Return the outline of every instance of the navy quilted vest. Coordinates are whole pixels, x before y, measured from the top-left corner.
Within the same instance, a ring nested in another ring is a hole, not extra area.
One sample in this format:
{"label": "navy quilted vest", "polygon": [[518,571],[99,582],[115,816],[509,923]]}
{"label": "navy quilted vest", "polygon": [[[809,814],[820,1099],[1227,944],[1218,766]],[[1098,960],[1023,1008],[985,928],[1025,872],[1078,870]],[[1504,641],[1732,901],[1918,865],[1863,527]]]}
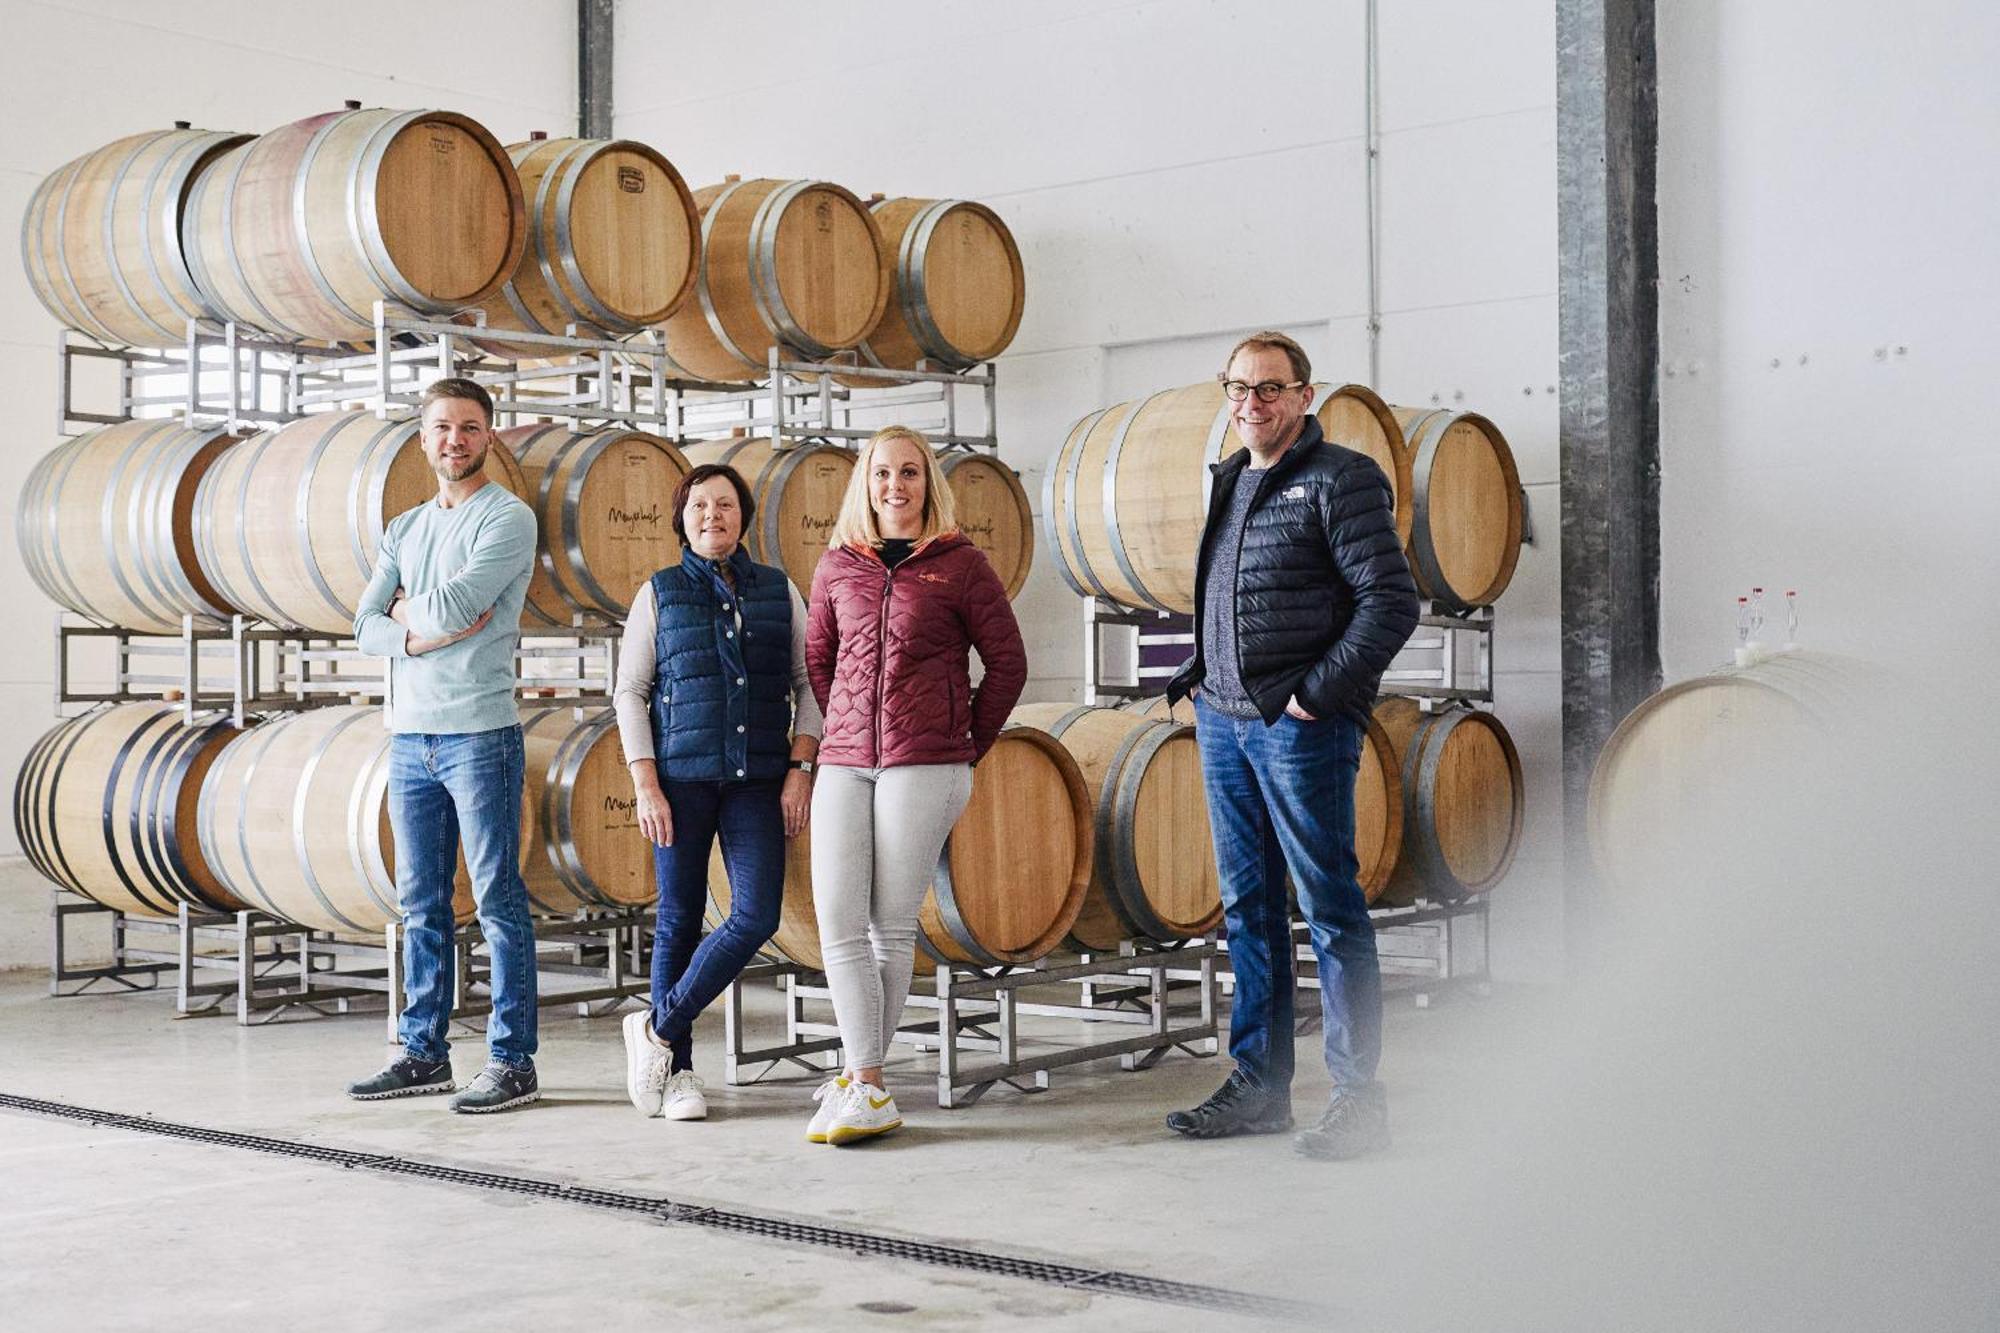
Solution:
{"label": "navy quilted vest", "polygon": [[651,708],[656,755],[664,781],[767,779],[784,775],[790,747],[791,703],[791,595],[782,570],[754,563],[739,549],[728,561],[736,582],[734,592],[709,562],[687,550],[680,565],[658,571],[651,581],[657,603],[656,678]]}

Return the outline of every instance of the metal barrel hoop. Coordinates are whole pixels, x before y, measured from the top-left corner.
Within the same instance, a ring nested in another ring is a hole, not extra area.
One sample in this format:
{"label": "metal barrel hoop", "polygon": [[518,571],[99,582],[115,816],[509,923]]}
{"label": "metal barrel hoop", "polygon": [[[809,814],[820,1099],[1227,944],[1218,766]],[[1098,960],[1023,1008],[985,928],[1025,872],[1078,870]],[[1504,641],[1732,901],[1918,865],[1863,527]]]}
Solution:
{"label": "metal barrel hoop", "polygon": [[71,720],[52,734],[53,744],[44,769],[37,779],[46,778],[46,801],[38,789],[35,804],[48,812],[47,845],[52,863],[61,869],[60,879],[77,892],[87,894],[82,879],[70,864],[54,828],[55,798],[60,789],[62,770],[90,728],[104,717],[109,708],[100,708]]}
{"label": "metal barrel hoop", "polygon": [[338,414],[329,414],[328,421],[310,447],[302,464],[295,498],[294,529],[305,568],[315,589],[335,616],[353,619],[354,611],[343,603],[335,592],[322,569],[312,539],[312,499],[318,464],[346,424]]}
{"label": "metal barrel hoop", "polygon": [[1062,544],[1062,536],[1055,519],[1057,475],[1064,470],[1064,455],[1069,440],[1077,440],[1080,453],[1081,441],[1107,409],[1100,409],[1085,416],[1072,425],[1064,446],[1044,471],[1042,483],[1042,527],[1055,559],[1056,571],[1078,597],[1087,597],[1091,595],[1070,569],[1070,559]]}
{"label": "metal barrel hoop", "polygon": [[1139,575],[1126,550],[1118,524],[1116,508],[1117,474],[1124,446],[1132,426],[1154,400],[1174,391],[1167,390],[1153,394],[1138,404],[1120,425],[1107,453],[1102,484],[1102,507],[1107,536],[1116,565],[1135,593],[1146,605],[1161,611],[1172,613],[1174,609],[1155,597]]}
{"label": "metal barrel hoop", "polygon": [[[287,341],[296,336],[263,305],[244,270],[235,240],[236,191],[243,171],[259,145],[253,139],[234,164],[225,187],[221,204],[222,246],[237,287],[248,304],[249,316],[226,300],[215,303],[231,322],[252,327],[276,340]],[[187,221],[192,221],[194,215],[191,209]]]}
{"label": "metal barrel hoop", "polygon": [[[585,870],[575,842],[572,804],[569,800],[553,801],[556,785],[552,784],[547,795],[556,813],[554,848],[561,853],[554,860],[559,875],[580,897],[603,906],[617,906],[610,897]],[[560,789],[565,798],[573,794],[583,762],[589,751],[615,722],[615,714],[607,713],[570,730],[559,743],[551,768],[552,773],[560,765]]]}
{"label": "metal barrel hoop", "polygon": [[744,353],[724,326],[714,301],[708,270],[712,248],[713,229],[728,199],[746,184],[740,180],[728,184],[712,199],[703,213],[701,228],[702,249],[699,263],[696,293],[699,306],[712,335],[723,351],[752,369],[749,376],[754,379],[755,367],[761,363]]}
{"label": "metal barrel hoop", "polygon": [[[357,711],[339,722],[324,736],[300,768],[292,799],[292,839],[297,867],[311,892],[332,918],[350,929],[361,931],[365,928],[334,907],[314,870],[307,841],[307,801],[313,779],[322,761],[340,735],[356,724],[371,717],[370,711]],[[245,783],[246,798],[250,785]]]}
{"label": "metal barrel hoop", "polygon": [[[409,283],[388,251],[380,230],[380,220],[374,205],[382,162],[392,141],[404,129],[422,119],[434,117],[459,122],[465,119],[448,112],[420,110],[393,114],[378,124],[349,168],[346,186],[349,205],[346,211],[351,233],[381,289],[416,312],[449,313],[453,304],[428,296]],[[347,115],[381,114],[356,110]],[[364,198],[369,206],[362,208]]]}
{"label": "metal barrel hoop", "polygon": [[177,856],[170,861],[160,840],[158,811],[171,805],[164,799],[167,780],[174,772],[190,728],[182,728],[177,717],[167,714],[168,725],[139,758],[127,820],[128,833],[141,867],[159,881],[159,887],[176,901],[199,907],[208,907],[194,891],[192,877]]}
{"label": "metal barrel hoop", "polygon": [[796,321],[786,302],[777,271],[776,242],[784,212],[794,200],[811,188],[829,189],[853,198],[845,189],[828,182],[803,180],[788,182],[762,199],[753,217],[750,232],[750,289],[757,312],[778,341],[816,360],[832,356],[838,349],[808,334]]}
{"label": "metal barrel hoop", "polygon": [[603,302],[584,276],[574,252],[570,210],[581,176],[590,163],[606,153],[617,141],[607,141],[593,145],[586,142],[579,161],[576,151],[566,155],[553,170],[563,173],[555,201],[556,260],[569,283],[566,287],[552,281],[551,285],[580,323],[592,323],[608,334],[632,332],[644,325],[612,310]]}
{"label": "metal barrel hoop", "polygon": [[621,619],[627,609],[593,574],[581,543],[582,517],[582,493],[590,468],[606,449],[633,434],[612,428],[581,436],[576,442],[583,450],[567,473],[561,503],[562,528],[568,573],[582,588],[581,597],[564,592],[567,599],[580,611]]}
{"label": "metal barrel hoop", "polygon": [[[1084,550],[1078,518],[1077,492],[1083,459],[1088,443],[1088,435],[1096,429],[1095,424],[1078,439],[1076,453],[1069,463],[1064,476],[1064,518],[1071,548],[1074,552],[1076,566],[1092,591],[1082,595],[1094,595],[1121,605],[1120,599],[1113,597],[1098,576]],[[1134,411],[1139,405],[1135,402],[1122,405]],[[1116,409],[1106,408],[1099,417]]]}
{"label": "metal barrel hoop", "polygon": [[[107,190],[107,204],[102,221],[102,239],[107,269],[131,315],[147,328],[161,337],[166,344],[179,342],[181,334],[166,329],[153,319],[133,290],[125,275],[121,254],[116,245],[117,198],[137,157],[172,132],[161,131],[148,136],[145,141],[128,150],[118,167]],[[145,253],[145,190],[142,186],[140,204],[142,253]],[[156,176],[160,165],[156,163],[152,173]]]}
{"label": "metal barrel hoop", "polygon": [[[104,782],[100,800],[102,841],[113,873],[119,882],[134,899],[148,908],[163,915],[173,915],[170,900],[154,898],[151,885],[142,889],[128,868],[117,847],[115,810],[119,778],[123,775],[128,759],[132,758],[149,732],[163,718],[173,722],[173,714],[169,712],[144,721],[125,739],[114,756]],[[138,801],[135,782],[135,809]]]}
{"label": "metal barrel hoop", "polygon": [[328,116],[311,137],[294,171],[292,187],[292,222],[295,242],[303,265],[334,319],[346,317],[363,324],[373,325],[372,311],[365,313],[359,311],[335,290],[319,263],[312,242],[308,204],[308,188],[314,162],[324,142],[333,130],[346,121],[346,116],[338,113]]}
{"label": "metal barrel hoop", "polygon": [[[257,575],[257,566],[249,547],[247,523],[235,525],[237,550],[256,602],[254,609],[249,600],[239,600],[238,605],[247,611],[255,610],[258,615],[274,624],[285,624],[284,612]],[[238,485],[234,513],[243,514],[250,512],[250,485],[256,474],[258,463],[279,433],[273,430],[257,437],[253,451],[246,459]]]}
{"label": "metal barrel hoop", "polygon": [[224,729],[224,722],[218,720],[205,724],[179,728],[177,743],[159,775],[157,797],[161,813],[159,818],[150,822],[150,834],[156,844],[155,855],[172,868],[186,886],[188,900],[192,905],[213,906],[202,899],[193,871],[186,858],[178,824],[179,801],[166,798],[169,794],[183,789],[196,759],[204,747]]}
{"label": "metal barrel hoop", "polygon": [[[1155,719],[1131,731],[1115,754],[1106,783],[1106,801],[1114,806],[1111,826],[1132,834],[1135,825],[1138,790],[1147,775],[1149,762],[1164,746],[1193,728],[1170,720]],[[1144,893],[1132,836],[1113,839],[1105,864],[1113,872],[1106,878],[1114,899],[1139,936],[1159,942],[1171,942],[1185,935],[1164,920]]]}
{"label": "metal barrel hoop", "polygon": [[[387,808],[389,804],[388,790],[393,764],[393,740],[393,735],[378,746],[359,779],[351,785],[349,800],[349,854],[358,879],[371,900],[388,916],[395,918],[401,915],[400,897],[393,873],[387,863],[380,835],[380,818],[369,819],[368,814]],[[372,710],[367,716],[381,716]]]}
{"label": "metal barrel hoop", "polygon": [[98,320],[85,303],[69,263],[67,240],[68,205],[77,182],[83,174],[82,164],[89,159],[87,155],[70,165],[74,168],[65,183],[56,210],[55,235],[56,260],[65,286],[72,300],[75,326],[111,345],[124,345],[124,341]]}
{"label": "metal barrel hoop", "polygon": [[[130,604],[142,613],[155,610],[127,577],[122,553],[126,548],[119,540],[119,493],[122,485],[129,484],[128,467],[135,457],[143,457],[147,446],[155,443],[162,433],[176,428],[176,423],[167,418],[140,430],[126,445],[113,467],[112,474],[116,480],[106,488],[99,502],[100,533],[105,545],[106,563],[119,590]],[[124,526],[135,539],[129,512]]]}

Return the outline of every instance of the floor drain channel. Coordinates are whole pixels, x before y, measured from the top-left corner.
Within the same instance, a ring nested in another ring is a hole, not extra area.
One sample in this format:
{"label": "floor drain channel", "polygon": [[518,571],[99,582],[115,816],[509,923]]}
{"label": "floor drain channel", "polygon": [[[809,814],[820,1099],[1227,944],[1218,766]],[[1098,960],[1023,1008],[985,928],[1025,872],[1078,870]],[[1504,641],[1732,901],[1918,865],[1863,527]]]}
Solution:
{"label": "floor drain channel", "polygon": [[1073,1290],[1292,1321],[1322,1323],[1330,1312],[1323,1307],[1228,1289],[943,1245],[760,1214],[676,1203],[671,1200],[334,1148],[304,1142],[209,1129],[0,1092],[0,1109],[244,1150],[652,1216],[668,1223],[697,1226],[742,1235],[1031,1281]]}

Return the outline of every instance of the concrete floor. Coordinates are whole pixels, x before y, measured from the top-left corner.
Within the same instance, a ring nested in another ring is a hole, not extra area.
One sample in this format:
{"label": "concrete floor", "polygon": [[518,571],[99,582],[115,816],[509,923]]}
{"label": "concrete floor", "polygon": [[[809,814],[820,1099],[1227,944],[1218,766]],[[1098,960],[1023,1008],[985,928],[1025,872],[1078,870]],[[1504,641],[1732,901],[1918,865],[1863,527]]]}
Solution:
{"label": "concrete floor", "polygon": [[[1389,1028],[1398,1146],[1380,1159],[1338,1167],[1300,1161],[1282,1137],[1196,1145],[1164,1131],[1163,1112],[1202,1099],[1227,1071],[1223,1060],[1174,1055],[1149,1071],[1122,1072],[1112,1060],[1054,1074],[1051,1090],[1028,1096],[1000,1087],[971,1109],[938,1110],[929,1057],[899,1053],[889,1070],[908,1124],[894,1139],[848,1151],[806,1144],[810,1076],[739,1088],[720,1085],[720,1014],[699,1025],[697,1064],[710,1078],[711,1119],[694,1125],[643,1119],[624,1098],[618,1018],[542,1012],[542,1104],[492,1119],[450,1116],[437,1098],[361,1105],[340,1096],[341,1085],[389,1056],[380,1012],[239,1027],[228,1017],[175,1018],[170,995],[96,994],[50,999],[44,972],[0,972],[0,1091],[104,1110],[812,1220],[950,1244],[1320,1302],[1372,1325],[1399,1300],[1366,1256],[1373,1221],[1439,1171],[1436,1149],[1466,1131],[1428,1084],[1528,1018],[1539,997],[1513,993],[1416,1010],[1407,999],[1392,1005]],[[341,1310],[338,1327],[408,1326],[404,1312],[450,1314],[486,1293],[520,1300],[532,1322],[560,1327],[665,1312],[733,1327],[858,1326],[885,1319],[954,1328],[1015,1320],[1090,1328],[1209,1327],[1217,1317],[1186,1308],[677,1227],[591,1210],[0,1111],[1,1302],[39,1326],[154,1327],[165,1305],[211,1327],[244,1325],[279,1306]],[[1309,1120],[1327,1095],[1314,1036],[1302,1038],[1298,1111]],[[775,991],[751,991],[751,1021],[774,1038],[782,1021]],[[1035,1020],[1028,1030],[1048,1040],[1103,1038],[1085,1025]],[[470,1031],[454,1040],[460,1078],[477,1071],[484,1043]],[[1309,1252],[1319,1287],[1301,1287],[1297,1259]]]}
{"label": "concrete floor", "polygon": [[[617,1018],[542,1015],[543,1104],[494,1118],[454,1118],[437,1099],[356,1105],[340,1089],[389,1055],[380,1013],[240,1028],[227,1016],[176,1020],[168,994],[48,998],[45,971],[0,972],[0,1093],[619,1191],[1314,1302],[1328,1328],[1662,1330],[2000,1327],[2000,1169],[1989,1109],[2000,1094],[2000,978],[1987,957],[2000,920],[1988,873],[1931,877],[1939,908],[1887,934],[1859,930],[1886,880],[1851,844],[1828,839],[1824,860],[1860,865],[1850,879],[1754,866],[1756,892],[1693,880],[1606,948],[1602,972],[1563,989],[1513,988],[1388,1009],[1385,1064],[1396,1146],[1342,1166],[1301,1161],[1282,1137],[1194,1144],[1167,1134],[1159,1117],[1209,1093],[1224,1062],[1177,1055],[1136,1074],[1108,1062],[1055,1074],[1051,1090],[1030,1097],[999,1088],[972,1109],[937,1110],[928,1058],[901,1053],[888,1071],[909,1128],[884,1142],[845,1151],[804,1142],[811,1079],[711,1090],[712,1119],[695,1125],[643,1119],[625,1101]],[[721,1233],[634,1216],[0,1111],[0,1328],[302,1327],[406,1330],[460,1314],[559,1329],[674,1321],[705,1328],[1065,1327],[1149,1330],[1243,1326],[1238,1316]],[[1315,1037],[1302,1038],[1296,1109],[1309,1119],[1326,1093]],[[699,1025],[697,1063],[714,1080],[720,1071],[720,1015]],[[757,989],[750,1020],[775,1036],[777,995]],[[475,1034],[454,1051],[462,1077],[484,1058]],[[1084,1025],[1034,1022],[1031,1035],[1076,1038]],[[36,890],[0,873],[0,894]]]}

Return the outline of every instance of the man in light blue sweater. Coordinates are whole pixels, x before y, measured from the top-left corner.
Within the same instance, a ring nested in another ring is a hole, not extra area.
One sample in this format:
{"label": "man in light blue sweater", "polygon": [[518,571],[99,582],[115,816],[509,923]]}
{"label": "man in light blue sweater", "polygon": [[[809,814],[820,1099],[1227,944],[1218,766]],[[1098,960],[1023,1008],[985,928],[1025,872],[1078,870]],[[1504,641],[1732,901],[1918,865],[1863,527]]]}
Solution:
{"label": "man in light blue sweater", "polygon": [[489,1064],[450,1107],[467,1113],[499,1111],[531,1102],[540,1096],[535,1068],[537,1001],[533,932],[519,866],[524,753],[514,694],[519,621],[537,547],[537,524],[532,509],[487,476],[483,466],[493,441],[491,398],[467,379],[441,379],[423,397],[422,448],[439,481],[438,496],[390,522],[353,626],[362,650],[390,659],[389,721],[393,736],[389,798],[399,900],[404,916],[406,1004],[398,1023],[404,1054],[383,1071],[349,1087],[350,1096],[366,1100],[454,1091],[447,1036],[454,982],[453,872],[461,840],[491,964],[492,1012],[488,1022]]}

